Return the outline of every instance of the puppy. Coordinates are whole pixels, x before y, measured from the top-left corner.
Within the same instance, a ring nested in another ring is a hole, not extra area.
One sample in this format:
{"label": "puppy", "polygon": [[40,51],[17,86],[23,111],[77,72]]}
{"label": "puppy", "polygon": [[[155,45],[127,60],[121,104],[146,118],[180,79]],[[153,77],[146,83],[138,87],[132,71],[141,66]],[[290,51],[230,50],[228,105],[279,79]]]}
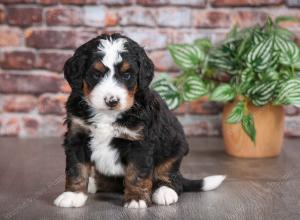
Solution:
{"label": "puppy", "polygon": [[136,42],[119,34],[107,35],[103,34],[80,46],[72,57],[67,60],[64,67],[64,75],[72,89],[66,105],[67,111],[67,130],[64,141],[64,145],[66,157],[66,178],[65,191],[55,199],[54,204],[60,207],[80,207],[84,205],[88,197],[87,193],[106,192],[124,192],[124,206],[128,208],[147,208],[152,202],[159,205],[169,205],[177,202],[179,193],[190,191],[204,191],[211,190],[219,186],[225,177],[220,175],[207,177],[201,180],[187,180],[180,174],[180,166],[182,159],[188,152],[188,145],[181,125],[157,93],[149,88],[154,75],[154,65],[145,52]]}

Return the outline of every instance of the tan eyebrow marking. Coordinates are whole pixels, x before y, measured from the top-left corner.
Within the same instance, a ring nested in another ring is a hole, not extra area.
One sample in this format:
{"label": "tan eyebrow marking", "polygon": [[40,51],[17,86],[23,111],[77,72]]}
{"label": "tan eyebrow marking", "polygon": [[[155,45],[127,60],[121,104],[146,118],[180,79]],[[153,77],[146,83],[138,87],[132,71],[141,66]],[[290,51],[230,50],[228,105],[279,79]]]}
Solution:
{"label": "tan eyebrow marking", "polygon": [[105,70],[105,67],[103,63],[99,62],[97,62],[94,64],[94,68],[99,71],[102,72],[106,71]]}
{"label": "tan eyebrow marking", "polygon": [[125,72],[129,70],[130,68],[130,64],[126,61],[124,61],[121,66],[120,70],[121,72]]}

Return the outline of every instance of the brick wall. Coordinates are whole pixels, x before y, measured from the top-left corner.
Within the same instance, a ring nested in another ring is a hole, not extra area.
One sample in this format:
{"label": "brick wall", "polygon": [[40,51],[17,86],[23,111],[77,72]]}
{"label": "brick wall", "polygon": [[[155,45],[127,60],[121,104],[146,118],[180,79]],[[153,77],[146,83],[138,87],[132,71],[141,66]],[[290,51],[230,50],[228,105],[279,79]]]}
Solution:
{"label": "brick wall", "polygon": [[[166,45],[175,42],[190,42],[197,38],[207,36],[215,42],[223,38],[224,34],[236,23],[242,26],[248,26],[265,20],[268,14],[273,17],[279,15],[300,15],[300,0],[160,0],[16,0],[0,0],[0,125],[0,135],[6,135],[26,137],[47,136],[59,136],[63,134],[64,128],[62,124],[64,116],[64,104],[66,100],[69,88],[62,76],[62,67],[65,60],[72,54],[74,49],[89,39],[103,32],[122,32],[137,41],[147,49],[156,66],[157,73],[162,72],[174,73],[178,71],[166,50]],[[220,135],[220,113],[223,106],[203,100],[181,106],[176,112],[184,125],[188,135]],[[300,110],[294,107],[286,107],[287,118],[286,135],[291,136],[300,136]],[[299,35],[298,41],[300,44],[300,27],[291,23],[284,24]]]}

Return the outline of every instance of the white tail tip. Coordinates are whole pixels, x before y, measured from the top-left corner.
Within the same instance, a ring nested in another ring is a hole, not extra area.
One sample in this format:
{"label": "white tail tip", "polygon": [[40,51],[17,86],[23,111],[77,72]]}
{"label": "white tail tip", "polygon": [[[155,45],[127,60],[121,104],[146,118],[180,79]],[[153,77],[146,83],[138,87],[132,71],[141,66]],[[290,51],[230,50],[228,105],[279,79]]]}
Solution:
{"label": "white tail tip", "polygon": [[212,175],[214,176],[209,176],[204,178],[203,181],[203,185],[202,189],[203,191],[207,191],[212,190],[218,187],[219,187],[226,177],[225,175]]}

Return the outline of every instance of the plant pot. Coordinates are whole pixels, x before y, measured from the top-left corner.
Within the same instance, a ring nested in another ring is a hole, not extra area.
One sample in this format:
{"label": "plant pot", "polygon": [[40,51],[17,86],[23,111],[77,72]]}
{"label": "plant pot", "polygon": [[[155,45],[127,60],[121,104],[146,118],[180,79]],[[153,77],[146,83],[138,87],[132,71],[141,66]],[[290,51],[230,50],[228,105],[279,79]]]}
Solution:
{"label": "plant pot", "polygon": [[225,151],[230,155],[238,157],[249,158],[254,158],[273,157],[279,155],[281,151],[283,142],[284,128],[284,110],[282,106],[278,106],[268,105],[261,107],[257,107],[249,103],[248,106],[249,112],[253,113],[256,132],[256,144],[254,144],[245,132],[242,127],[241,123],[235,124],[230,124],[226,123],[226,119],[230,113],[235,103],[229,103],[224,106],[224,109],[222,119],[222,125],[223,135],[225,146]]}

